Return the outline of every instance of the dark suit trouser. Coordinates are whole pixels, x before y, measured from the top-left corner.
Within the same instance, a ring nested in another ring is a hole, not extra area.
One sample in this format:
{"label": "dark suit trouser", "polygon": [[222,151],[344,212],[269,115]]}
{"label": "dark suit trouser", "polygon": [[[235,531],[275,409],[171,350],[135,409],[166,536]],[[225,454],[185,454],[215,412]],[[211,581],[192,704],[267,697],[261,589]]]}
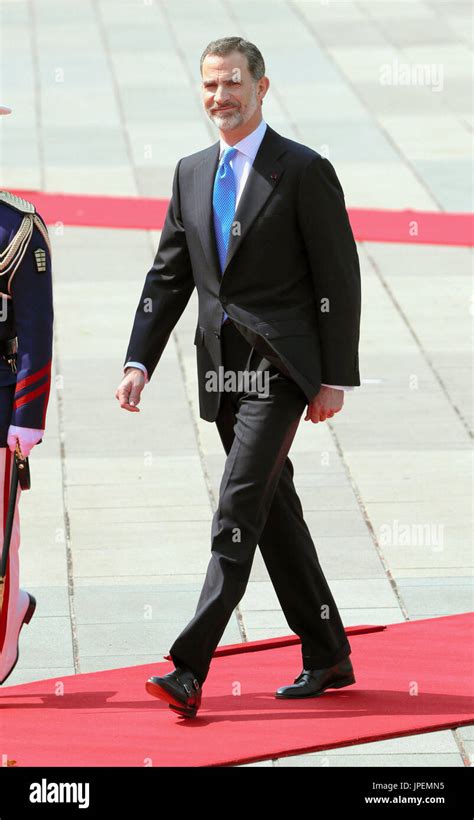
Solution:
{"label": "dark suit trouser", "polygon": [[203,684],[208,673],[213,653],[235,608],[245,593],[257,543],[289,626],[300,638],[304,668],[327,668],[349,655],[351,650],[338,610],[318,560],[315,546],[303,517],[302,507],[293,482],[293,467],[288,454],[307,402],[305,395],[296,383],[247,342],[231,322],[222,327],[223,360],[225,371],[261,370],[267,376],[268,396],[262,398],[262,382],[253,390],[224,391],[216,424],[227,455],[224,471],[220,486],[218,507],[212,521],[211,557],[195,614],[169,650],[175,666],[189,666]]}

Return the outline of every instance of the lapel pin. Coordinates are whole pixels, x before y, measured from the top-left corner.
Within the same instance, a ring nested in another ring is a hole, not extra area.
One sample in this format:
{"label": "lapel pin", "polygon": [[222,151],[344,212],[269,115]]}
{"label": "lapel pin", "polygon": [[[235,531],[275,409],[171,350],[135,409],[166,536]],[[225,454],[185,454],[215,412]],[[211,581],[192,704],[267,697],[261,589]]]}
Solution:
{"label": "lapel pin", "polygon": [[274,171],[271,175],[271,179],[274,180],[276,180],[278,178],[278,174],[275,172]]}

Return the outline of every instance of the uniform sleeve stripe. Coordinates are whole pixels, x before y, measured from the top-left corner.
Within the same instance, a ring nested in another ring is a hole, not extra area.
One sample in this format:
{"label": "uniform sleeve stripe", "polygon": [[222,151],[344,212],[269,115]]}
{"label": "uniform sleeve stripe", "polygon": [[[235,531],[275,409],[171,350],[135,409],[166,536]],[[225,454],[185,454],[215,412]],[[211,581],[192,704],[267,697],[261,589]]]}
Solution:
{"label": "uniform sleeve stripe", "polygon": [[49,391],[50,384],[50,380],[49,380],[39,387],[25,395],[19,398],[15,399],[14,404],[14,408],[15,410],[33,400],[42,394]]}
{"label": "uniform sleeve stripe", "polygon": [[[18,388],[15,392],[15,399],[17,400],[24,395],[27,395],[32,389],[31,385],[29,387],[18,390]],[[33,385],[34,389],[45,383],[50,382],[50,374],[46,374]]]}
{"label": "uniform sleeve stripe", "polygon": [[16,387],[16,392],[20,391],[29,385],[40,379],[42,377],[50,372],[51,368],[51,359],[43,368],[17,382]]}

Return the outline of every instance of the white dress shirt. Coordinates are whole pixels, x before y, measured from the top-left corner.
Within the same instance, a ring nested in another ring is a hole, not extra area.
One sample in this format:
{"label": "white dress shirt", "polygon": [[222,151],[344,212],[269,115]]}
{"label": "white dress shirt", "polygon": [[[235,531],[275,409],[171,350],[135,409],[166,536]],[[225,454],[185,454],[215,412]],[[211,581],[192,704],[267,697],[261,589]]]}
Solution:
{"label": "white dress shirt", "polygon": [[[261,143],[267,127],[266,122],[262,119],[258,126],[249,134],[234,145],[238,152],[233,158],[230,163],[236,180],[236,210],[252,165]],[[146,382],[149,381],[146,367],[142,364],[138,362],[127,362],[124,370],[129,367],[136,367],[143,371],[145,375]],[[230,147],[221,136],[220,141],[220,149],[219,162],[226,148]],[[353,390],[355,386],[322,385],[344,390]]]}

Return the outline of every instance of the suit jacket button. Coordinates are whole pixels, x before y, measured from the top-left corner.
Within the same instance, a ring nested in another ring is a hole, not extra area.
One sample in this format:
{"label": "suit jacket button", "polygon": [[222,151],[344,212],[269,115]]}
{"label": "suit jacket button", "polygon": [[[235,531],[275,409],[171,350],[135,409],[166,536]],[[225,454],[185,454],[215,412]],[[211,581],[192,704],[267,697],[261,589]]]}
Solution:
{"label": "suit jacket button", "polygon": [[220,338],[220,335],[218,331],[214,331],[214,335],[218,338]]}

